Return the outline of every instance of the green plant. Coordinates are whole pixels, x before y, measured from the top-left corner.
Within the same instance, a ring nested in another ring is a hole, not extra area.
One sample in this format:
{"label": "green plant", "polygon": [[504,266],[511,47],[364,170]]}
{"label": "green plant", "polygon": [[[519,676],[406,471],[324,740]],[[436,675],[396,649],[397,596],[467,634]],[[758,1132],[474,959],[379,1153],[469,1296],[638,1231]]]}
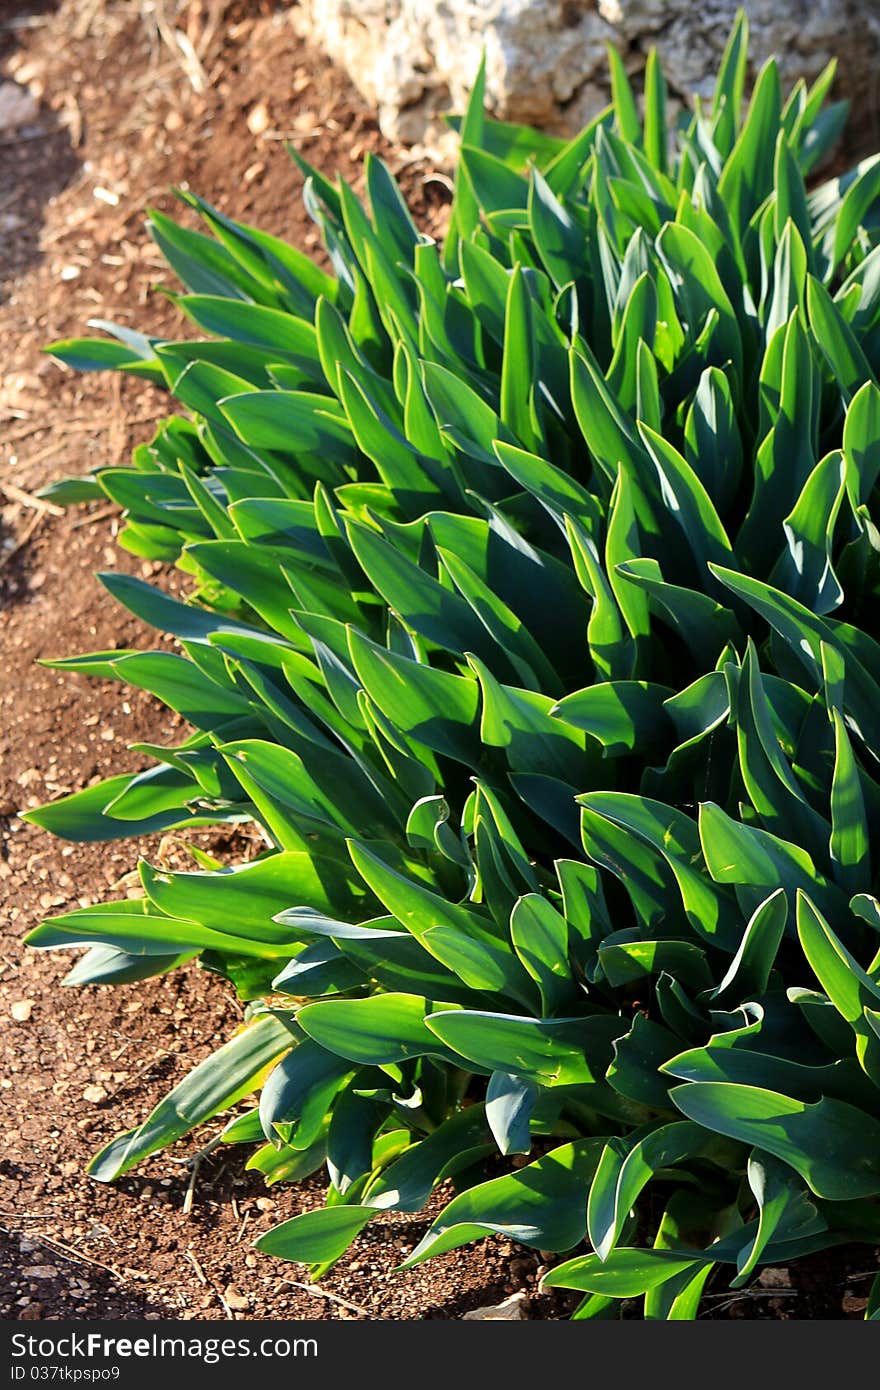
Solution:
{"label": "green plant", "polygon": [[843,107],[824,105],[834,70],[782,100],[776,65],[764,66],[742,119],[747,33],[741,17],[729,42],[714,98],[667,135],[663,79],[652,57],[643,119],[613,54],[614,106],[570,143],[484,119],[481,80],[461,125],[462,147],[449,233],[442,248],[417,232],[383,164],[367,162],[368,214],[349,188],[305,167],[305,200],[323,233],[335,274],[185,193],[210,236],[152,214],[151,232],[188,291],[175,302],[208,337],[167,343],[101,323],[111,337],[54,345],[75,367],[124,369],[166,384],[192,416],[169,418],[132,464],[54,486],[57,500],[106,495],[127,509],[122,543],[141,556],[174,561],[195,583],[186,602],[118,573],[102,580],[129,609],[179,640],[181,654],[107,651],[50,664],[146,688],[188,719],[195,732],[177,748],[135,747],[155,764],[27,814],[54,833],[86,840],[224,821],[256,821],[268,846],[257,861],[225,869],[197,850],[193,873],[140,868],[145,897],[64,914],[30,934],[33,946],[90,948],[67,981],[125,983],[199,959],[248,999],[249,1024],[192,1073],[143,1124],[105,1147],[89,1171],[107,1181],[261,1087],[259,1106],[231,1118],[223,1138],[259,1146],[248,1162],[275,1183],[328,1166],[328,1203],[261,1236],[259,1248],[326,1270],[379,1210],[417,1211],[445,1177],[459,1188],[405,1265],[497,1230],[543,1250],[574,1253],[545,1282],[585,1293],[576,1317],[606,1316],[638,1294],[649,1318],[692,1318],[712,1269],[741,1286],[757,1268],[848,1240],[880,1241],[880,910],[872,828],[880,811],[877,479],[880,474],[880,156],[807,192],[805,179],[839,134]]}

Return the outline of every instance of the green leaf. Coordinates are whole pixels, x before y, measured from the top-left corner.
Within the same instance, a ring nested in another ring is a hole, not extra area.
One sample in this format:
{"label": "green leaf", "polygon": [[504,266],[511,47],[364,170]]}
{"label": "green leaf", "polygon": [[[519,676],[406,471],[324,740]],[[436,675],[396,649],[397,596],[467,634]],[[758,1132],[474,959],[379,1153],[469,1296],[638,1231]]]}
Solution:
{"label": "green leaf", "polygon": [[612,43],[607,48],[612,88],[612,96],[616,127],[622,139],[635,143],[641,138],[641,127],[634,95],[619,51]]}
{"label": "green leaf", "polygon": [[74,338],[54,342],[46,350],[65,364],[79,371],[126,370],[161,383],[164,379],[158,359],[151,353],[147,356],[137,348],[129,344],[108,339]]}
{"label": "green leaf", "polygon": [[[654,1249],[678,1251],[710,1238],[726,1225],[725,1214],[713,1211],[709,1203],[701,1203],[688,1189],[680,1189],[670,1199],[661,1218],[654,1243]],[[644,1310],[645,1320],[692,1320],[696,1318],[702,1293],[708,1278],[715,1266],[707,1262],[695,1270],[686,1270],[645,1292]]]}
{"label": "green leaf", "polygon": [[[734,310],[712,257],[697,235],[684,225],[667,221],[657,239],[657,249],[672,281],[677,300],[694,337],[703,329],[712,310],[717,311],[718,321],[716,337],[723,361],[729,358],[735,373],[739,374],[742,368],[743,350],[740,330]],[[761,168],[766,164],[762,150],[758,161]]]}
{"label": "green leaf", "polygon": [[861,162],[857,167],[858,173],[849,184],[833,225],[833,235],[828,256],[827,278],[829,279],[857,240],[859,228],[867,212],[874,207],[880,198],[880,155],[876,155]]}
{"label": "green leaf", "polygon": [[880,1001],[880,988],[858,964],[810,900],[805,890],[798,894],[797,909],[797,929],[803,951],[821,986],[837,1010],[849,1023],[855,1035],[856,1051],[861,1064],[876,1085],[880,1079],[880,1039],[865,1017],[866,1010],[875,1008]]}
{"label": "green leaf", "polygon": [[251,391],[241,394],[227,394],[221,405],[222,414],[243,442],[254,449],[274,450],[284,454],[303,452],[313,453],[344,464],[354,462],[356,449],[351,427],[331,398],[303,391],[276,391]]}
{"label": "green leaf", "polygon": [[41,807],[21,813],[21,818],[67,840],[83,843],[101,841],[166,830],[174,827],[211,823],[220,817],[215,815],[199,817],[179,804],[170,808],[157,808],[153,814],[130,820],[106,814],[107,807],[118,799],[131,785],[136,774],[122,774],[92,785],[82,791],[69,794]]}
{"label": "green leaf", "polygon": [[401,732],[437,752],[472,766],[479,761],[479,741],[477,721],[479,706],[479,687],[474,677],[455,675],[396,654],[369,641],[351,627],[348,634],[351,657],[358,678],[376,704]]}
{"label": "green leaf", "polygon": [[607,935],[597,949],[598,962],[605,979],[615,990],[639,982],[647,976],[656,975],[666,971],[685,985],[696,988],[707,985],[711,978],[704,952],[692,942],[632,939],[629,929]]}
{"label": "green leaf", "polygon": [[611,496],[606,535],[604,560],[609,583],[627,628],[634,640],[634,669],[638,669],[643,660],[651,629],[649,603],[644,591],[624,577],[620,569],[621,564],[641,554],[641,541],[636,516],[634,483],[621,465]]}
{"label": "green leaf", "polygon": [[636,479],[645,480],[647,461],[644,450],[631,425],[605,383],[586,345],[580,341],[572,350],[570,356],[572,402],[583,437],[598,468],[610,487],[615,482],[621,463]]}
{"label": "green leaf", "polygon": [[741,942],[722,980],[707,996],[714,1003],[722,1005],[740,1004],[749,999],[761,997],[766,992],[779,949],[783,939],[788,918],[788,901],[783,888],[777,888],[757,907],[747,923]]}
{"label": "green leaf", "polygon": [[299,998],[314,998],[326,995],[347,993],[366,984],[366,975],[332,942],[317,941],[302,949],[271,982],[273,990]]}
{"label": "green leaf", "polygon": [[733,148],[741,125],[742,109],[748,56],[749,26],[747,14],[744,8],[739,8],[720,63],[711,105],[711,114],[714,119],[713,140],[722,157],[728,156]]}
{"label": "green leaf", "polygon": [[177,1140],[199,1124],[236,1104],[254,1089],[265,1069],[290,1047],[292,1040],[289,1030],[282,1021],[269,1014],[256,1019],[190,1072],[159,1104],[141,1125],[111,1141],[89,1164],[88,1175],[103,1183],[114,1181],[149,1156]]}
{"label": "green leaf", "polygon": [[450,1048],[465,1058],[492,1071],[502,1071],[547,1085],[564,1085],[594,1082],[600,1079],[610,1062],[612,1040],[626,1031],[626,1024],[615,1017],[598,1015],[585,1018],[537,1019],[469,1010],[456,1010],[427,1016],[426,1023],[429,1029]]}
{"label": "green leaf", "polygon": [[325,1118],[337,1094],[354,1074],[354,1068],[307,1038],[284,1056],[272,1070],[261,1092],[259,1110],[262,1131],[268,1141],[277,1142],[280,1135],[288,1146],[303,1150],[311,1146],[323,1133]]}
{"label": "green leaf", "polygon": [[665,739],[672,730],[663,703],[672,693],[668,687],[639,681],[615,681],[596,684],[567,696],[554,707],[551,713],[589,734],[601,744],[608,756],[617,756],[655,745]]}
{"label": "green leaf", "polygon": [[876,384],[876,378],[866,357],[856,338],[822,284],[812,276],[808,276],[806,301],[810,324],[815,340],[823,353],[840,390],[844,403],[848,405],[865,382]]}
{"label": "green leaf", "polygon": [[489,1079],[486,1096],[486,1118],[500,1152],[504,1155],[529,1152],[531,1147],[530,1120],[540,1091],[535,1084],[508,1073],[495,1071]]}
{"label": "green leaf", "polygon": [[341,1256],[376,1212],[371,1206],[341,1205],[302,1213],[262,1234],[253,1244],[262,1253],[305,1264],[326,1265],[333,1263]]}
{"label": "green leaf", "polygon": [[542,648],[518,617],[466,563],[452,551],[438,545],[437,554],[455,586],[500,648],[504,649],[520,680],[526,685],[546,690],[560,687],[560,679],[547,659]]}
{"label": "green leaf", "polygon": [[644,1136],[630,1141],[612,1140],[604,1147],[589,1194],[588,1209],[588,1229],[590,1241],[600,1259],[607,1261],[619,1238],[628,1214],[641,1192],[659,1169],[665,1169],[702,1153],[712,1140],[698,1125],[678,1121],[653,1130]]}
{"label": "green leaf", "polygon": [[686,1116],[706,1128],[763,1149],[794,1168],[817,1196],[835,1200],[848,1200],[880,1192],[880,1160],[877,1156],[880,1142],[880,1121],[850,1105],[827,1097],[811,1105],[763,1088],[722,1082],[703,1082],[674,1087],[670,1092],[671,1099]]}
{"label": "green leaf", "polygon": [[484,991],[496,997],[506,996],[528,1007],[532,1001],[533,993],[524,977],[519,963],[509,950],[498,946],[493,941],[477,940],[453,927],[435,926],[422,933],[420,940],[424,947],[471,989]]}
{"label": "green leaf", "polygon": [[346,530],[354,554],[371,583],[393,609],[401,614],[412,628],[426,639],[457,654],[466,651],[474,651],[490,660],[498,658],[498,649],[477,615],[464,599],[444,586],[370,528],[347,519]]}
{"label": "green leaf", "polygon": [[809,610],[788,595],[751,577],[714,566],[713,571],[725,586],[750,606],[773,627],[811,677],[822,679],[821,643],[844,656],[846,673],[846,706],[862,737],[875,746],[880,739],[880,722],[876,713],[880,688],[858,656],[856,652],[843,646],[841,629],[812,614]]}
{"label": "green leaf", "polygon": [[831,792],[831,809],[832,827],[830,850],[837,880],[845,891],[854,893],[870,884],[870,836],[862,782],[844,719],[837,708],[831,711],[835,734],[835,760]]}
{"label": "green leaf", "polygon": [[657,561],[648,556],[619,563],[616,568],[617,574],[645,591],[653,601],[651,607],[672,629],[690,651],[699,667],[711,664],[726,642],[742,643],[742,632],[738,622],[731,610],[702,592],[667,582]]}
{"label": "green leaf", "polygon": [[853,397],[846,414],[843,433],[843,447],[846,466],[846,487],[854,508],[868,501],[880,471],[880,390],[874,382],[866,381]]}
{"label": "green leaf", "polygon": [[796,504],[783,523],[787,547],[773,572],[774,583],[817,614],[826,614],[843,603],[844,593],[833,566],[834,533],[840,507],[844,496],[846,470],[843,455],[837,450],[821,459],[806,481]]}
{"label": "green leaf", "polygon": [[816,1211],[793,1176],[789,1166],[756,1149],[750,1156],[747,1171],[749,1185],[758,1204],[759,1212],[758,1228],[752,1241],[744,1246],[737,1259],[737,1275],[730,1285],[735,1288],[743,1286],[759,1262],[769,1242],[775,1238],[783,1237],[787,1231],[804,1224],[811,1214],[815,1220]]}
{"label": "green leaf", "polygon": [[500,419],[513,435],[529,448],[535,448],[539,441],[540,430],[537,426],[533,393],[535,370],[535,347],[531,300],[521,267],[517,265],[510,276],[506,304],[500,399]]}
{"label": "green leaf", "polygon": [[308,374],[314,374],[318,368],[318,352],[315,328],[307,320],[279,310],[218,295],[185,295],[177,297],[175,302],[194,323],[209,333],[241,343],[269,349],[299,364]]}
{"label": "green leaf", "polygon": [[614,1043],[614,1058],[607,1071],[606,1078],[613,1089],[624,1097],[653,1109],[669,1110],[668,1084],[659,1071],[660,1066],[674,1056],[679,1046],[679,1038],[664,1026],[649,1019],[640,1010],[634,1014],[631,1030]]}
{"label": "green leaf", "polygon": [[732,549],[724,528],[708,494],[687,462],[674,447],[644,424],[640,424],[639,432],[656,465],[665,502],[683,532],[700,570],[711,560],[719,562],[730,557]]}
{"label": "green leaf", "polygon": [[[754,90],[749,110],[718,184],[718,194],[730,211],[734,233],[742,239],[754,213],[772,188],[773,166],[768,153],[774,147],[781,114],[781,99],[779,73],[775,60],[771,59],[761,69]],[[726,95],[730,102],[728,120],[736,121],[740,109],[733,110],[733,99],[742,92],[742,78],[739,66],[743,59],[739,52],[735,58],[730,50]]]}
{"label": "green leaf", "polygon": [[439,1254],[491,1233],[496,1233],[537,1249],[568,1250],[583,1237],[585,1222],[583,1194],[595,1168],[600,1148],[600,1141],[588,1139],[560,1146],[516,1172],[475,1186],[455,1197],[444,1209],[400,1268],[409,1269],[430,1256]]}
{"label": "green leaf", "polygon": [[468,664],[476,672],[481,690],[483,704],[480,729],[481,740],[485,746],[503,749],[511,772],[552,776],[576,784],[590,779],[595,760],[589,739],[582,732],[551,716],[554,700],[537,692],[502,684],[494,677],[489,667],[471,655]]}
{"label": "green leaf", "polygon": [[480,935],[489,920],[466,906],[445,899],[414,877],[405,875],[392,866],[393,860],[389,853],[388,859],[375,852],[376,846],[351,840],[347,846],[354,866],[363,880],[392,915],[414,936],[418,938],[431,927],[442,925],[458,928],[464,935]]}
{"label": "green leaf", "polygon": [[483,1104],[476,1104],[454,1112],[424,1138],[415,1142],[399,1157],[382,1169],[368,1185],[365,1199],[373,1209],[415,1212],[422,1208],[434,1187],[444,1179],[466,1169],[490,1153],[492,1144]]}
{"label": "green leaf", "polygon": [[[378,830],[389,829],[394,823],[379,793],[359,769],[353,769],[347,757],[322,748],[320,757],[309,756],[308,761],[299,753],[262,740],[252,739],[223,744],[220,749],[229,767],[249,793],[253,785],[265,794],[272,804],[294,813],[294,821],[302,825],[302,833],[315,830],[314,821],[330,827],[340,835],[354,833],[360,825],[369,824]],[[315,749],[303,749],[312,756]]]}
{"label": "green leaf", "polygon": [[173,952],[213,949],[221,953],[253,957],[275,961],[286,958],[297,943],[289,931],[274,929],[264,934],[269,940],[244,931],[237,933],[226,923],[217,928],[148,911],[144,900],[135,900],[138,912],[128,908],[128,900],[75,910],[47,920],[31,931],[26,939],[29,945],[43,949],[77,946],[91,946],[96,943],[118,947],[133,956],[165,956]]}
{"label": "green leaf", "polygon": [[88,984],[109,985],[133,983],[162,974],[187,963],[193,958],[195,953],[191,951],[166,955],[134,955],[110,945],[101,944],[89,947],[77,963],[63,978],[61,983],[66,986],[78,986]]}
{"label": "green leaf", "polygon": [[513,442],[496,411],[467,383],[438,363],[425,360],[422,364],[424,388],[442,435],[450,440],[458,450],[486,463],[494,464],[493,442],[499,439]]}
{"label": "green leaf", "polygon": [[684,427],[685,443],[685,458],[702,483],[717,508],[722,510],[733,500],[743,467],[743,449],[730,385],[726,374],[717,367],[708,367],[701,375]]}
{"label": "green leaf", "polygon": [[[598,792],[585,794],[577,799],[583,808],[585,844],[591,854],[590,844],[593,838],[602,835],[602,822],[619,827],[622,832],[623,858],[609,865],[629,887],[630,866],[626,864],[626,846],[635,836],[648,845],[669,867],[665,874],[658,874],[655,867],[646,871],[646,888],[652,897],[670,874],[677,885],[684,911],[692,929],[703,941],[723,946],[731,942],[735,932],[736,910],[726,895],[717,891],[702,868],[703,862],[717,882],[725,881],[714,874],[706,849],[706,840],[693,820],[674,808],[652,799],[627,793]],[[662,891],[658,897],[658,917],[666,917],[673,909],[673,901]]]}
{"label": "green leaf", "polygon": [[792,896],[798,889],[810,890],[821,901],[837,905],[838,895],[817,870],[811,857],[799,846],[755,827],[735,821],[713,802],[701,803],[699,815],[699,833],[707,867],[715,882],[742,885],[747,902],[756,894],[759,900],[779,886]]}
{"label": "green leaf", "polygon": [[[97,574],[98,578],[115,598],[137,616],[162,632],[193,641],[204,641],[221,625],[216,615],[202,608],[178,600],[137,578],[120,572],[109,571]],[[225,618],[222,625],[235,631],[248,632],[248,626]]]}
{"label": "green leaf", "polygon": [[558,197],[537,168],[532,168],[528,210],[532,237],[543,265],[557,289],[561,290],[576,278],[583,253],[583,234],[564,202]]}
{"label": "green leaf", "polygon": [[578,993],[571,975],[568,957],[568,924],[546,899],[537,893],[530,893],[518,899],[513,909],[510,920],[510,933],[514,950],[528,973],[539,986],[543,1015],[550,1016],[562,1011],[578,1000]]}
{"label": "green leaf", "polygon": [[644,141],[646,157],[657,170],[665,174],[667,167],[667,115],[666,110],[667,88],[656,48],[649,49],[645,72],[645,82]]}
{"label": "green leaf", "polygon": [[375,900],[364,888],[345,858],[332,859],[314,852],[275,853],[259,860],[211,872],[174,872],[166,869],[156,870],[143,860],[140,867],[142,883],[150,901],[163,913],[200,922],[216,930],[227,930],[232,917],[238,935],[252,932],[257,939],[290,940],[289,928],[280,929],[273,919],[293,902],[308,904],[313,911],[358,916],[370,915],[376,907]]}
{"label": "green leaf", "polygon": [[740,674],[730,666],[724,667],[731,689],[731,710],[735,721],[741,773],[748,794],[765,827],[772,832],[784,830],[801,844],[823,855],[829,829],[826,821],[811,808],[780,745],[767,686],[759,668],[756,649],[750,638]]}
{"label": "green leaf", "polygon": [[449,1059],[449,1050],[441,1045],[435,1032],[426,1025],[426,1017],[433,1006],[426,999],[411,995],[390,993],[363,999],[321,1001],[304,1006],[297,1012],[297,1021],[306,1033],[323,1047],[343,1058],[361,1064],[388,1065],[427,1054]]}
{"label": "green leaf", "polygon": [[561,469],[546,460],[496,438],[492,446],[497,459],[517,483],[536,498],[560,526],[564,527],[566,518],[570,514],[591,534],[599,525],[600,510],[595,498],[583,486]]}
{"label": "green leaf", "polygon": [[81,503],[101,500],[105,494],[97,477],[86,476],[63,477],[56,479],[45,487],[38,489],[36,495],[42,499],[62,507],[73,506]]}
{"label": "green leaf", "polygon": [[632,674],[635,661],[635,652],[613,589],[605,573],[594,540],[569,516],[565,517],[566,534],[571,549],[575,572],[582,586],[594,603],[587,630],[587,639],[591,657],[598,673],[604,676],[618,679]]}
{"label": "green leaf", "polygon": [[574,1258],[557,1267],[542,1277],[542,1287],[574,1289],[583,1292],[622,1298],[636,1297],[658,1286],[676,1275],[698,1271],[707,1259],[701,1252],[687,1253],[657,1249],[640,1249],[621,1247],[613,1251],[604,1262],[595,1254]]}

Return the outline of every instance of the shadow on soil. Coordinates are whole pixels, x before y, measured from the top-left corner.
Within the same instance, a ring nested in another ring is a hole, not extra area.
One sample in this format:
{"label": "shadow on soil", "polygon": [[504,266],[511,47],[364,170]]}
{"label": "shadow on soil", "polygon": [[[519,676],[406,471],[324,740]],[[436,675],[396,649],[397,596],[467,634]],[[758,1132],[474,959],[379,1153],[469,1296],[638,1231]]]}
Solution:
{"label": "shadow on soil", "polygon": [[[121,1269],[118,1276],[89,1262],[87,1254],[81,1258],[61,1252],[51,1240],[42,1241],[37,1233],[0,1223],[0,1320],[41,1321],[45,1319],[81,1319],[84,1305],[101,1307],[100,1317],[109,1319],[178,1318],[181,1312],[155,1296],[148,1286]],[[124,1265],[124,1251],[120,1251],[120,1264]]]}
{"label": "shadow on soil", "polygon": [[[79,160],[72,146],[69,131],[59,123],[57,113],[42,101],[33,118],[25,124],[10,128],[0,127],[0,303],[7,297],[9,282],[40,258],[39,244],[43,207],[68,185],[79,169]],[[15,75],[7,71],[7,64],[18,46],[21,36],[37,24],[56,7],[56,0],[6,0],[0,7],[0,83],[16,82]]]}

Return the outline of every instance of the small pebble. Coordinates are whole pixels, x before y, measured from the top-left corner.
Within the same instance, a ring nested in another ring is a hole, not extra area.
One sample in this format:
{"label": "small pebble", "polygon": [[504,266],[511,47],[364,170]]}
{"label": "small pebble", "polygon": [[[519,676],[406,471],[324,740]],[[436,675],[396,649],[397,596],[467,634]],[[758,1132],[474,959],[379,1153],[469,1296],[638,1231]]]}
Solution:
{"label": "small pebble", "polygon": [[258,137],[268,129],[270,121],[268,110],[264,102],[260,102],[252,108],[247,118],[247,125],[251,134]]}
{"label": "small pebble", "polygon": [[867,1297],[863,1296],[858,1296],[848,1289],[842,1298],[842,1309],[845,1314],[860,1314],[864,1313],[868,1303]]}

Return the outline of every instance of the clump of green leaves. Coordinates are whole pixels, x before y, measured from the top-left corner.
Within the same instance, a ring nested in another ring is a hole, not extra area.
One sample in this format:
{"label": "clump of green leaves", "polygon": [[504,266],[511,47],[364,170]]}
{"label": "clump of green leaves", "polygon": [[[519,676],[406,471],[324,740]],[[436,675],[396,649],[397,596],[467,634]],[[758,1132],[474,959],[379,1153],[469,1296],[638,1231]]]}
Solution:
{"label": "clump of green leaves", "polygon": [[258,1106],[232,1117],[223,1138],[256,1147],[248,1163],[273,1183],[327,1168],[328,1203],[261,1236],[259,1248],[325,1270],[380,1211],[418,1211],[444,1178],[458,1186],[405,1265],[493,1232],[568,1256],[544,1282],[584,1292],[578,1318],[612,1315],[620,1299],[643,1295],[648,1318],[692,1318],[711,1272],[738,1287],[757,1270],[845,1240],[880,1241],[880,865],[871,829],[880,814],[880,537],[880,156],[809,190],[805,181],[839,134],[843,108],[825,105],[833,70],[783,100],[775,63],[763,67],[743,116],[747,34],[741,18],[730,38],[714,98],[667,132],[663,77],[652,58],[643,117],[617,60],[614,105],[571,142],[484,119],[481,81],[465,117],[450,229],[443,246],[418,232],[382,162],[367,161],[368,205],[305,165],[305,198],[331,256],[331,276],[284,243],[183,194],[207,228],[199,234],[153,213],[150,230],[186,289],[176,303],[204,336],[176,343],[101,324],[110,336],[54,345],[69,364],[126,370],[166,385],[189,414],[170,417],[127,467],[57,484],[56,499],[106,495],[127,510],[123,544],[140,556],[175,561],[193,582],[185,601],[122,574],[102,578],[128,609],[179,639],[180,652],[102,652],[53,664],[142,687],[181,713],[194,731],[178,748],[135,746],[153,765],[32,811],[28,818],[74,840],[254,820],[267,848],[254,862],[223,868],[198,851],[192,873],[140,866],[145,896],[62,915],[30,934],[36,947],[89,947],[69,982],[129,982],[199,959],[248,1000],[249,1023],[91,1165],[107,1181],[261,1087]]}

